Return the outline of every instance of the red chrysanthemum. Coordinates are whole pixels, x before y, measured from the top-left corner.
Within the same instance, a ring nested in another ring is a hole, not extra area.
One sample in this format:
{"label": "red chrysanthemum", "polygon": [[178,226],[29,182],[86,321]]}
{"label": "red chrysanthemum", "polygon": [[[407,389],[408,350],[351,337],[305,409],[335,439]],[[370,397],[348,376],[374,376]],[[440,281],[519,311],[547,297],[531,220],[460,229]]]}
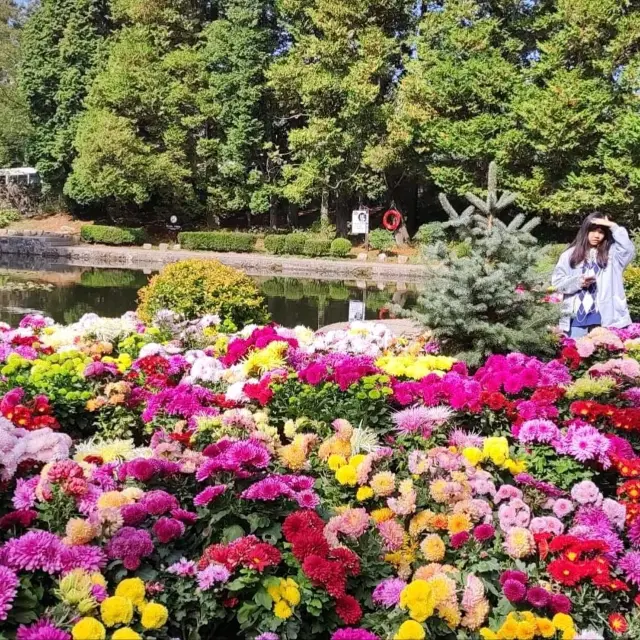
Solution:
{"label": "red chrysanthemum", "polygon": [[584,576],[581,564],[562,559],[554,559],[547,567],[547,571],[552,578],[561,584],[569,586],[574,586],[580,582]]}
{"label": "red chrysanthemum", "polygon": [[621,635],[627,632],[629,626],[626,619],[619,613],[612,613],[608,619],[609,625],[612,632],[618,635]]}
{"label": "red chrysanthemum", "polygon": [[340,547],[330,551],[329,559],[338,561],[343,567],[347,575],[355,577],[360,574],[360,560],[356,553],[345,547]]}
{"label": "red chrysanthemum", "polygon": [[346,625],[352,625],[358,623],[362,616],[362,610],[357,600],[352,595],[344,595],[336,600],[336,612],[338,615]]}

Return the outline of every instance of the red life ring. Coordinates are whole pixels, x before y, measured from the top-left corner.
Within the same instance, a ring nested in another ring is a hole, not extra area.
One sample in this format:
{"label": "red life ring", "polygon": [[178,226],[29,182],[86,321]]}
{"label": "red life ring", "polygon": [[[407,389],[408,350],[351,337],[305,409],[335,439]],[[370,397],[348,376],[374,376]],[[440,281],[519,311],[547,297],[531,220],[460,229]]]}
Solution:
{"label": "red life ring", "polygon": [[384,227],[389,231],[393,231],[397,230],[400,225],[402,221],[402,217],[401,213],[394,209],[390,209],[384,214],[382,222]]}

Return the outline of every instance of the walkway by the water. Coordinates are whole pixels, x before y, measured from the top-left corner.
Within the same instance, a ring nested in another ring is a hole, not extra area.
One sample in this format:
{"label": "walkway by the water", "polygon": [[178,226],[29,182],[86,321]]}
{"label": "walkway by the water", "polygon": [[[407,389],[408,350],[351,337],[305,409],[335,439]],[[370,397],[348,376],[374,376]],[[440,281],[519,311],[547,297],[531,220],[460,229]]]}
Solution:
{"label": "walkway by the water", "polygon": [[[386,326],[395,337],[417,338],[425,333],[425,328],[413,321],[408,319],[384,319],[386,320],[366,321],[366,324],[382,324]],[[334,330],[341,330],[348,329],[351,324],[347,322],[341,322],[322,327],[320,331],[324,333]]]}

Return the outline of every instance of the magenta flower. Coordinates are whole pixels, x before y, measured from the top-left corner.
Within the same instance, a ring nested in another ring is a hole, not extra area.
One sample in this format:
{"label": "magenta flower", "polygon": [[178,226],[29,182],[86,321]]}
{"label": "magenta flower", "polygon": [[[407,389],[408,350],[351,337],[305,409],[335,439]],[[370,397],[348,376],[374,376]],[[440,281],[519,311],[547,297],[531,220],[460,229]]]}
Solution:
{"label": "magenta flower", "polygon": [[58,628],[51,622],[45,619],[42,619],[34,624],[28,626],[22,625],[17,630],[16,640],[71,640],[70,634]]}
{"label": "magenta flower", "polygon": [[507,579],[502,586],[503,592],[508,601],[515,604],[524,600],[527,592],[525,585],[520,581],[512,579]]}
{"label": "magenta flower", "polygon": [[153,490],[145,494],[140,502],[147,510],[150,515],[163,515],[180,506],[178,501],[174,496],[163,490]]}
{"label": "magenta flower", "polygon": [[13,569],[31,571],[41,570],[51,574],[59,573],[62,569],[61,554],[62,544],[59,538],[54,534],[39,530],[29,532],[18,538],[10,539],[5,545],[3,550],[6,558],[6,564]]}
{"label": "magenta flower", "polygon": [[141,559],[150,555],[154,551],[154,546],[151,537],[147,531],[136,529],[132,527],[123,527],[109,541],[106,548],[107,554],[110,559],[122,560],[124,566],[129,570],[134,570],[138,569],[141,563]]}
{"label": "magenta flower", "polygon": [[195,496],[193,502],[196,507],[202,507],[207,505],[226,491],[226,485],[216,485],[208,487],[199,493]]}
{"label": "magenta flower", "polygon": [[454,534],[450,537],[450,543],[452,548],[455,549],[461,548],[463,546],[470,540],[470,534],[466,531],[461,531],[461,532]]}
{"label": "magenta flower", "polygon": [[640,551],[628,551],[618,563],[618,569],[624,573],[626,580],[636,586],[640,586]]}
{"label": "magenta flower", "polygon": [[185,525],[180,521],[176,519],[167,517],[160,517],[153,526],[152,530],[160,543],[167,544],[172,541],[181,537],[185,531]]}
{"label": "magenta flower", "polygon": [[547,590],[542,587],[534,586],[529,589],[527,593],[526,598],[527,602],[536,608],[541,609],[547,606],[550,602],[551,594]]}
{"label": "magenta flower", "polygon": [[484,523],[475,527],[473,531],[473,535],[476,540],[480,542],[485,542],[492,539],[495,535],[495,528],[490,524]]}
{"label": "magenta flower", "polygon": [[331,637],[331,640],[379,640],[379,637],[375,634],[364,629],[350,628],[345,628],[337,630]]}
{"label": "magenta flower", "polygon": [[567,614],[571,612],[572,606],[571,600],[567,596],[563,594],[553,594],[550,599],[550,603],[549,605],[553,613],[562,613]]}
{"label": "magenta flower", "polygon": [[19,582],[17,574],[7,567],[0,565],[0,621],[6,620],[11,609],[18,590]]}
{"label": "magenta flower", "polygon": [[128,526],[135,526],[141,524],[147,518],[148,514],[147,508],[142,503],[135,503],[122,506],[120,509],[120,513],[123,519],[124,524]]}

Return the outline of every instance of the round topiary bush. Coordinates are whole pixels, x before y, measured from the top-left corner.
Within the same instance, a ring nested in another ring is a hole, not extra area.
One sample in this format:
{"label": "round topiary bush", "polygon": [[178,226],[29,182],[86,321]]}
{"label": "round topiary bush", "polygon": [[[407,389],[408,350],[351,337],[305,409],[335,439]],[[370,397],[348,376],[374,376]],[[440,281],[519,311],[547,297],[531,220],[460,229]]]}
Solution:
{"label": "round topiary bush", "polygon": [[150,322],[159,310],[169,309],[188,319],[195,319],[207,314],[218,314],[229,329],[240,328],[252,323],[262,324],[268,320],[268,313],[264,306],[264,301],[256,284],[242,272],[213,260],[190,259],[168,265],[157,275],[152,278],[148,285],[139,291],[138,314],[143,321]]}
{"label": "round topiary bush", "polygon": [[285,253],[292,255],[299,255],[303,254],[304,248],[308,235],[304,233],[294,232],[285,236]]}
{"label": "round topiary bush", "polygon": [[348,256],[351,250],[352,246],[351,242],[345,238],[336,238],[331,242],[330,252],[331,256],[336,257],[344,257]]}

